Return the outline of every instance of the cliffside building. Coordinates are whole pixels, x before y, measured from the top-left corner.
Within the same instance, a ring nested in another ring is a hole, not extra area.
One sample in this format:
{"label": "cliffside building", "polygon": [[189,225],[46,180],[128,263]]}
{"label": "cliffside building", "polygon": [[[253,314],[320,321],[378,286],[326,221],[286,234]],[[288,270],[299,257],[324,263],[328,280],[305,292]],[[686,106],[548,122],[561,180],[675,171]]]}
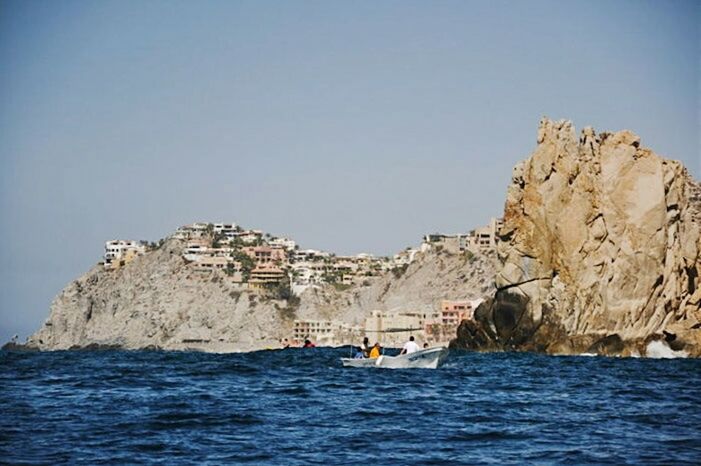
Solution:
{"label": "cliffside building", "polygon": [[146,251],[146,245],[138,241],[130,240],[112,240],[105,243],[104,263],[104,267],[115,269],[125,265],[136,257],[145,253]]}
{"label": "cliffside building", "polygon": [[313,262],[322,261],[330,259],[331,255],[327,252],[311,249],[307,249],[305,250],[295,250],[292,254],[290,259],[294,262]]}
{"label": "cliffside building", "polygon": [[451,254],[457,254],[465,250],[468,240],[468,234],[448,234],[432,233],[434,234],[425,235],[422,242],[432,247],[439,247]]}
{"label": "cliffside building", "polygon": [[487,226],[477,228],[471,231],[467,240],[466,249],[474,253],[497,249],[498,233],[503,225],[503,218],[492,218]]}
{"label": "cliffside building", "polygon": [[391,263],[388,267],[399,267],[411,264],[415,260],[416,254],[420,251],[412,248],[408,248],[398,253],[393,256]]}
{"label": "cliffside building", "polygon": [[459,301],[441,300],[441,323],[444,325],[451,325],[457,327],[462,320],[472,320],[474,312],[471,301],[463,300]]}
{"label": "cliffside building", "polygon": [[291,239],[283,237],[276,237],[267,241],[267,244],[272,247],[277,247],[282,248],[288,251],[296,250],[297,245],[295,241]]}
{"label": "cliffside building", "polygon": [[240,239],[243,244],[254,245],[258,244],[262,241],[263,233],[261,230],[247,230],[236,233],[236,237]]}
{"label": "cliffside building", "polygon": [[267,246],[249,246],[242,249],[244,253],[245,253],[259,264],[276,263],[284,264],[287,260],[287,256],[285,250],[281,248],[274,248]]}
{"label": "cliffside building", "polygon": [[268,285],[274,285],[283,281],[287,276],[284,270],[276,266],[268,264],[264,264],[258,266],[251,271],[249,281],[249,288],[254,289],[261,289]]}
{"label": "cliffside building", "polygon": [[227,268],[229,263],[233,263],[232,259],[228,257],[214,256],[203,256],[196,261],[194,270],[200,272],[206,272],[214,270],[223,270]]}
{"label": "cliffside building", "polygon": [[498,233],[503,224],[503,219],[499,218],[492,218],[488,225],[477,228],[468,233],[448,234],[436,233],[425,235],[423,239],[422,250],[429,249],[432,247],[439,247],[448,252],[454,254],[461,253],[467,250],[474,253],[483,252],[496,249],[498,238]]}
{"label": "cliffside building", "polygon": [[241,229],[234,223],[214,223],[213,226],[213,233],[222,235],[229,239],[233,239]]}
{"label": "cliffside building", "polygon": [[206,236],[208,229],[209,224],[202,222],[196,222],[191,224],[179,227],[173,235],[174,238],[183,239],[187,239],[198,238]]}

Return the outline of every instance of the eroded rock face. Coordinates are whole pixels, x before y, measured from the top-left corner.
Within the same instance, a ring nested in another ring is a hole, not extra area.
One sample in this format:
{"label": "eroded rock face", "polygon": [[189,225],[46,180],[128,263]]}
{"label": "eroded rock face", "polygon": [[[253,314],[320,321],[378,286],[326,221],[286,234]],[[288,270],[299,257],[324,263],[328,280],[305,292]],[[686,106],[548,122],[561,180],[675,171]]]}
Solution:
{"label": "eroded rock face", "polygon": [[[582,352],[603,336],[621,344],[600,346],[622,353],[649,336],[667,330],[675,333],[698,353],[701,337],[693,326],[699,322],[701,301],[699,250],[700,189],[680,163],[662,158],[640,144],[640,138],[629,131],[596,134],[592,128],[585,128],[577,138],[571,122],[543,119],[539,126],[536,149],[530,158],[515,167],[507,195],[499,255],[502,266],[495,279],[497,291],[486,324],[495,334],[494,342],[503,348],[532,349],[553,352]],[[455,345],[469,347],[473,344],[458,339]]]}

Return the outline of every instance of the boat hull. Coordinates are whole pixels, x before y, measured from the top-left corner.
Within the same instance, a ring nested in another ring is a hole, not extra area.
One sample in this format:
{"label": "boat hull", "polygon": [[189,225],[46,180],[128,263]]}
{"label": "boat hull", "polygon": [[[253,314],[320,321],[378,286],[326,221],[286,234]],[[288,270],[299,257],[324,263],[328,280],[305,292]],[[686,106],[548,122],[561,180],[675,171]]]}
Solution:
{"label": "boat hull", "polygon": [[415,368],[436,369],[444,362],[448,355],[448,350],[441,347],[439,348],[432,348],[398,356],[387,356],[383,355],[375,359],[362,359],[342,358],[343,367],[369,367],[395,369]]}
{"label": "boat hull", "polygon": [[378,359],[361,358],[341,358],[342,363],[344,367],[374,367]]}
{"label": "boat hull", "polygon": [[393,357],[389,356],[381,356],[376,363],[376,367],[393,369],[416,368],[436,369],[444,362],[448,354],[447,348],[430,348],[428,349],[419,351],[412,353]]}

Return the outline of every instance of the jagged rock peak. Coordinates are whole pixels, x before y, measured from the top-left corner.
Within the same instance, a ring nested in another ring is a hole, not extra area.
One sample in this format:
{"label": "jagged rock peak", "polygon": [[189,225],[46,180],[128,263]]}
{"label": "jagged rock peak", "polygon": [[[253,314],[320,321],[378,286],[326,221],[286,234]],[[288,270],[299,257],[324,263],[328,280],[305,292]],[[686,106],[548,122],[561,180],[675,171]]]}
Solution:
{"label": "jagged rock peak", "polygon": [[[642,341],[664,331],[683,334],[691,347],[701,342],[696,326],[701,318],[701,296],[699,256],[699,188],[680,162],[664,159],[641,145],[640,137],[629,130],[597,133],[590,127],[584,127],[578,139],[572,122],[565,120],[553,121],[543,117],[538,127],[536,148],[530,157],[516,166],[507,193],[499,256],[502,265],[496,276],[496,293],[490,309],[481,312],[486,333],[493,332],[492,345],[550,351],[581,351],[598,338],[617,334],[625,341]],[[468,334],[483,335],[479,329],[472,328]]]}

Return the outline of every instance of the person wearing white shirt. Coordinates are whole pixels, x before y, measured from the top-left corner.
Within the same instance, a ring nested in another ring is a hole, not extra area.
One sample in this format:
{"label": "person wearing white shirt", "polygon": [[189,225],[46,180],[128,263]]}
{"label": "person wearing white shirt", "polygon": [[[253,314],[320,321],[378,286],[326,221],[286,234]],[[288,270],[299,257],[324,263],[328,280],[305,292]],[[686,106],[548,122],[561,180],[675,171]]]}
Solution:
{"label": "person wearing white shirt", "polygon": [[419,347],[414,340],[414,336],[410,336],[409,340],[404,346],[401,352],[400,351],[400,355],[406,354],[410,354],[414,352],[419,351]]}

